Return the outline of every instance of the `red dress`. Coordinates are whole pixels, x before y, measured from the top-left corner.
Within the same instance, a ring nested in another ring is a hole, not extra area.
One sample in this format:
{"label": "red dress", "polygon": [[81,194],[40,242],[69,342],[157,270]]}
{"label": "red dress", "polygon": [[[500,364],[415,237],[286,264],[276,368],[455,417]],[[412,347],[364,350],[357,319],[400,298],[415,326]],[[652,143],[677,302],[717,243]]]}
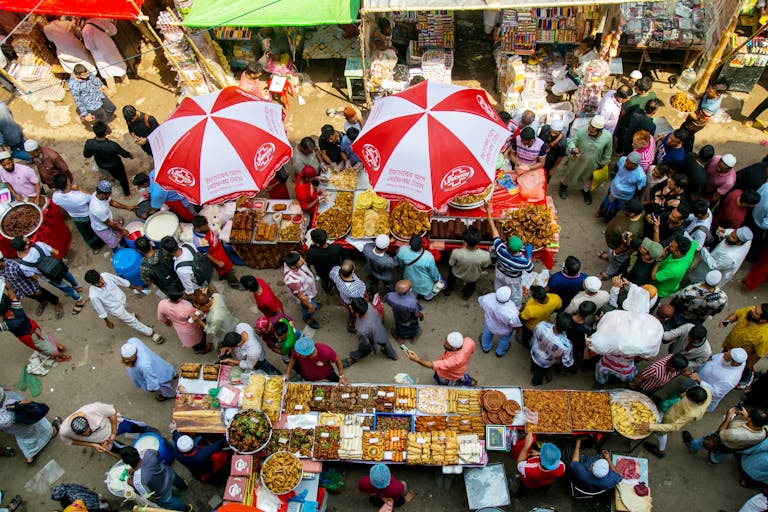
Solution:
{"label": "red dress", "polygon": [[317,208],[317,203],[311,209],[308,205],[319,197],[316,188],[310,183],[303,183],[302,179],[297,179],[295,183],[295,195],[296,199],[299,203],[302,210],[313,216]]}

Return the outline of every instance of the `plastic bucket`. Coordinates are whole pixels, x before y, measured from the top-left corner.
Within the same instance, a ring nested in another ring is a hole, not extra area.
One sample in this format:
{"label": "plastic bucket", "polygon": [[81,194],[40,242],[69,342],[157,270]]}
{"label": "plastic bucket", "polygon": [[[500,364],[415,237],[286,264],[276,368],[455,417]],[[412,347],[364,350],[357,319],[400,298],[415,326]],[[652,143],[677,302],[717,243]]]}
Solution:
{"label": "plastic bucket", "polygon": [[140,454],[145,450],[152,449],[158,451],[160,459],[168,465],[172,464],[175,458],[173,446],[170,442],[154,432],[147,432],[142,434],[134,441],[133,446]]}
{"label": "plastic bucket", "polygon": [[144,235],[144,220],[134,220],[125,225],[124,227],[128,233],[128,235],[124,236],[124,239],[129,248],[135,249],[135,240],[139,238]]}
{"label": "plastic bucket", "polygon": [[140,265],[143,258],[136,250],[128,248],[124,248],[117,251],[113,257],[112,261],[112,265],[117,275],[126,279],[134,286],[147,286],[142,280],[140,274]]}

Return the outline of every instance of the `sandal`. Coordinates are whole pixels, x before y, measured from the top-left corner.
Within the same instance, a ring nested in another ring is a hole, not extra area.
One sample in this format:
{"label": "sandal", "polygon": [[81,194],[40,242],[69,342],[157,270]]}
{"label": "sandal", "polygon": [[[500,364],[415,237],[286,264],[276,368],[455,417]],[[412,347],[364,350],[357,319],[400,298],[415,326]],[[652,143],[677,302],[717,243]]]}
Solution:
{"label": "sandal", "polygon": [[57,320],[63,318],[63,306],[59,303],[55,305],[55,317]]}
{"label": "sandal", "polygon": [[74,306],[72,311],[72,315],[78,315],[83,309],[86,303],[84,303],[86,302],[81,300],[80,302],[76,302]]}
{"label": "sandal", "polygon": [[54,357],[54,361],[59,362],[67,362],[71,360],[71,356],[63,354],[59,354],[55,356]]}
{"label": "sandal", "polygon": [[7,508],[9,512],[13,512],[19,509],[23,503],[23,500],[20,495],[15,495],[11,502],[9,503]]}
{"label": "sandal", "polygon": [[47,306],[47,302],[42,302],[44,303],[39,303],[36,309],[36,316],[39,317],[43,314]]}
{"label": "sandal", "polygon": [[75,288],[75,291],[79,294],[83,293],[83,287],[81,286],[79,286]]}
{"label": "sandal", "polygon": [[155,397],[155,399],[159,402],[163,402],[170,399],[172,397],[164,397],[163,395],[159,394],[158,393]]}
{"label": "sandal", "polygon": [[608,273],[606,272],[602,272],[595,276],[602,281],[605,281],[609,279],[610,277]]}
{"label": "sandal", "polygon": [[607,261],[608,259],[608,255],[607,251],[603,251],[597,254],[597,255],[599,258]]}
{"label": "sandal", "polygon": [[58,344],[57,343],[57,348],[59,352],[66,352],[67,350],[65,346]]}
{"label": "sandal", "polygon": [[356,360],[353,359],[348,357],[343,360],[342,359],[342,364],[343,368],[346,368],[356,363]]}
{"label": "sandal", "polygon": [[213,348],[213,344],[208,342],[204,350],[195,350],[194,353],[199,355],[203,355],[209,353]]}
{"label": "sandal", "polygon": [[475,387],[477,384],[477,380],[473,378],[471,380],[470,387]]}
{"label": "sandal", "polygon": [[53,430],[51,438],[55,438],[58,434],[60,426],[62,423],[62,418],[58,416],[57,415],[52,423]]}

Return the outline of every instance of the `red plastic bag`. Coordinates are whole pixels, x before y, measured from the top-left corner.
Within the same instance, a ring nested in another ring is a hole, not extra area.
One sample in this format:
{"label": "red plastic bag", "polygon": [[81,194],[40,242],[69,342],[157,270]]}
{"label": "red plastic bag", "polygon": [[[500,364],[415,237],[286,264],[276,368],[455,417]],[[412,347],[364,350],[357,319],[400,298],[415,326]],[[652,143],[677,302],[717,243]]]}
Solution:
{"label": "red plastic bag", "polygon": [[372,304],[374,307],[379,316],[383,319],[384,317],[385,312],[384,311],[384,307],[380,297],[380,293],[376,293],[373,298],[372,300]]}
{"label": "red plastic bag", "polygon": [[517,184],[520,190],[521,198],[532,203],[540,202],[545,200],[546,192],[546,174],[544,168],[525,173],[517,177]]}

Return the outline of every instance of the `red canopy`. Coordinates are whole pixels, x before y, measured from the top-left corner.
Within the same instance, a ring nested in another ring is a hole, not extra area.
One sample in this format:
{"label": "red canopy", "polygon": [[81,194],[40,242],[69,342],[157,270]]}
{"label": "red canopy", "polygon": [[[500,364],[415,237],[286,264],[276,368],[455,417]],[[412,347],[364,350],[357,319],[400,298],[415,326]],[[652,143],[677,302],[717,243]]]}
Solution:
{"label": "red canopy", "polygon": [[28,13],[33,10],[35,14],[56,15],[67,15],[79,17],[100,17],[118,19],[136,19],[141,13],[140,8],[144,0],[43,0],[39,7],[35,7],[40,0],[0,0],[0,10]]}

